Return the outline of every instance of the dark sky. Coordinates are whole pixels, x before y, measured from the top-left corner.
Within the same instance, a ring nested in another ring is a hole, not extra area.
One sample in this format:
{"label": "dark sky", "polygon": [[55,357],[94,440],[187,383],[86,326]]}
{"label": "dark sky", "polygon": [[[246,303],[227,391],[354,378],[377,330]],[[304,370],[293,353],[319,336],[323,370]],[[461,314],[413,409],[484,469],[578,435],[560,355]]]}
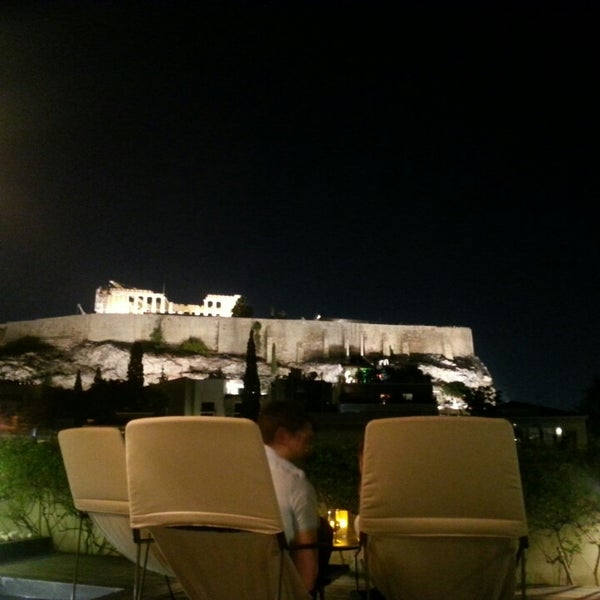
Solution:
{"label": "dark sky", "polygon": [[254,308],[254,316],[268,316],[273,307],[293,318],[322,316],[411,325],[465,326],[472,328],[476,353],[488,367],[504,399],[574,408],[600,371],[598,196],[599,124],[597,2],[376,2],[322,2],[20,2],[0,7],[0,322],[74,314],[78,303],[91,313],[96,287],[112,279],[134,287],[162,290],[175,302],[200,303],[206,293],[241,293]]}

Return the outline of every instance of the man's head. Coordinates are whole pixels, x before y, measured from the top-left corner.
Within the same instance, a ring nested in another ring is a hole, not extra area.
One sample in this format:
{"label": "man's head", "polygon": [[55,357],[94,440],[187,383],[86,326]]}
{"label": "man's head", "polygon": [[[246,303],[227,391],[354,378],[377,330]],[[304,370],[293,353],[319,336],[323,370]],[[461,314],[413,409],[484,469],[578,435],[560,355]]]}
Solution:
{"label": "man's head", "polygon": [[259,414],[257,421],[261,432],[264,443],[272,448],[282,457],[293,462],[303,459],[310,451],[310,443],[314,434],[312,421],[309,416],[300,405],[294,402],[284,401],[274,401],[264,406]]}

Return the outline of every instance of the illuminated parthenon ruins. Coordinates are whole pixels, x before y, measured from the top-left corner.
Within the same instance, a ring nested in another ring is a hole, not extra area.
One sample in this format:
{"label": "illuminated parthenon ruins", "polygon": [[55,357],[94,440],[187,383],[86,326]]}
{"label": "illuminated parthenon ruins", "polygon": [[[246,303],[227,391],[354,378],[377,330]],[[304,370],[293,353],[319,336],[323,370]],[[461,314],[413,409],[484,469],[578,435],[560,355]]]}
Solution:
{"label": "illuminated parthenon ruins", "polygon": [[94,312],[100,314],[164,314],[183,315],[231,317],[233,309],[241,295],[230,295],[208,294],[201,305],[191,304],[180,304],[169,301],[164,293],[158,293],[153,291],[127,287],[111,279],[107,286],[99,286],[96,291]]}

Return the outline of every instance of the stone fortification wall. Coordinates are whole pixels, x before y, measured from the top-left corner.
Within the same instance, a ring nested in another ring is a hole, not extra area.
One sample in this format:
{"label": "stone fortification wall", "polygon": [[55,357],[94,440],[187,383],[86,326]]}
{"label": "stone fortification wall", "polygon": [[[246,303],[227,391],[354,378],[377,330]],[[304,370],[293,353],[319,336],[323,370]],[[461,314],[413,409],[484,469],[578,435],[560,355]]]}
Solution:
{"label": "stone fortification wall", "polygon": [[0,344],[4,344],[27,335],[39,337],[55,345],[68,346],[85,341],[112,341],[132,342],[136,340],[149,339],[152,332],[160,326],[164,341],[171,344],[180,344],[191,337],[200,338],[212,351],[222,354],[245,355],[250,330],[256,323],[260,324],[256,337],[258,355],[270,362],[274,350],[279,363],[305,362],[340,358],[354,354],[387,356],[418,353],[443,355],[449,358],[475,355],[471,328],[375,324],[342,320],[334,321],[206,317],[158,315],[88,314],[7,323],[0,327]]}

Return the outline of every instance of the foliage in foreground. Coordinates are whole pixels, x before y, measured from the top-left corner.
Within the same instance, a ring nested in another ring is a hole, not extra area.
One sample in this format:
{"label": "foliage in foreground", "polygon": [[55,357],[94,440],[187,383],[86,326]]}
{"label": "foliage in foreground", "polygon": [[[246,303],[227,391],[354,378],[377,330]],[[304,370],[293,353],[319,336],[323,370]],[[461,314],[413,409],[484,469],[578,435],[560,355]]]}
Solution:
{"label": "foliage in foreground", "polygon": [[543,542],[540,546],[547,563],[558,565],[568,584],[575,584],[572,568],[574,558],[580,553],[585,545],[590,544],[596,547],[596,559],[591,571],[597,585],[599,581],[600,553],[600,496],[598,486],[599,468],[591,459],[595,453],[593,440],[587,452],[574,451],[544,446],[520,448],[520,462],[529,532]]}
{"label": "foliage in foreground", "polygon": [[358,450],[360,434],[352,436],[339,436],[332,432],[326,435],[318,435],[313,444],[313,451],[304,463],[303,467],[308,477],[315,487],[318,495],[320,504],[327,508],[344,508],[355,514],[358,513],[359,474],[358,465]]}
{"label": "foliage in foreground", "polygon": [[[20,532],[34,536],[50,536],[56,539],[74,529],[78,514],[73,504],[59,446],[56,440],[38,442],[34,438],[22,436],[8,436],[0,438],[0,516],[11,521]],[[304,466],[308,476],[315,486],[322,506],[347,508],[354,513],[358,510],[358,483],[357,454],[358,436],[339,438],[333,434],[319,437],[315,442],[314,451]],[[83,550],[89,553],[105,553],[113,550],[101,533],[89,519],[84,519]]]}
{"label": "foliage in foreground", "polygon": [[[49,536],[55,540],[75,528],[78,521],[78,513],[73,504],[61,454],[56,440],[40,442],[33,438],[22,436],[0,437],[0,515],[6,520],[10,520],[18,531],[28,537]],[[105,552],[113,550],[103,536],[86,516],[84,523],[83,548],[89,552]]]}

